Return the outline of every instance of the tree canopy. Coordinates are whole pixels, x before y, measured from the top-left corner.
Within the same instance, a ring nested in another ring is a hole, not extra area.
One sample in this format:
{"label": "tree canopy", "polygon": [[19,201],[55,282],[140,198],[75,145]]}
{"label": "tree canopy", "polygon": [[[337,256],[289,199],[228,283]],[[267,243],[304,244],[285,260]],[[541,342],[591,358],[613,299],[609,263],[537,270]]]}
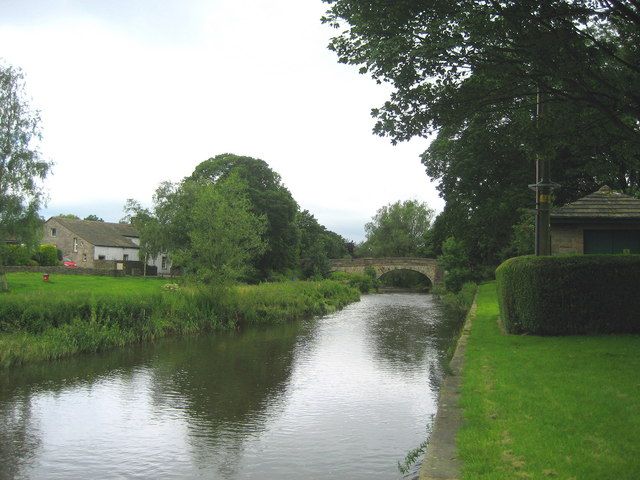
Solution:
{"label": "tree canopy", "polygon": [[370,222],[365,225],[366,239],[360,250],[361,254],[377,257],[401,257],[422,256],[427,253],[427,237],[434,212],[426,203],[415,200],[407,200],[402,202],[398,201],[380,208]]}
{"label": "tree canopy", "polygon": [[[0,64],[0,240],[14,239],[24,243],[34,244],[41,233],[41,220],[38,214],[44,196],[40,181],[44,180],[51,168],[51,163],[42,159],[37,145],[41,137],[39,112],[31,107],[27,97],[23,75],[20,69]],[[0,285],[1,290],[7,290],[6,277],[2,273]]]}
{"label": "tree canopy", "polygon": [[399,140],[430,133],[442,126],[464,119],[469,111],[492,112],[516,98],[523,99],[523,107],[530,109],[539,88],[550,101],[568,102],[586,105],[605,114],[613,123],[637,137],[639,133],[640,103],[640,4],[633,0],[555,0],[542,2],[531,0],[411,0],[392,2],[384,0],[323,0],[331,6],[323,20],[342,31],[331,41],[330,48],[336,51],[341,62],[356,65],[379,81],[389,83],[395,88],[388,102],[373,112],[378,120],[375,130]]}
{"label": "tree canopy", "polygon": [[23,73],[19,68],[0,64],[0,239],[13,238],[31,243],[40,231],[40,221],[38,210],[43,201],[43,191],[40,183],[50,171],[51,163],[42,159],[37,145],[41,137],[39,112],[31,107],[27,96]]}
{"label": "tree canopy", "polygon": [[[640,189],[640,5],[637,1],[559,0],[540,2],[529,0],[472,1],[416,0],[389,2],[382,0],[325,0],[330,6],[324,20],[340,30],[329,46],[338,53],[339,61],[361,67],[360,71],[394,87],[388,101],[371,112],[376,120],[374,131],[396,142],[419,136],[437,135],[422,157],[428,175],[439,182],[438,189],[447,204],[434,223],[429,240],[434,253],[440,253],[443,242],[450,236],[463,243],[474,263],[493,264],[500,261],[517,234],[512,226],[520,220],[522,208],[533,208],[534,198],[527,185],[535,182],[535,154],[550,159],[552,179],[563,186],[555,194],[555,203],[562,204],[592,192],[605,183],[633,194]],[[534,117],[538,92],[545,112],[536,122]]]}
{"label": "tree canopy", "polygon": [[264,252],[254,260],[256,280],[266,279],[275,273],[284,273],[297,267],[298,257],[298,231],[295,223],[298,206],[288,189],[284,186],[279,175],[269,167],[265,161],[250,157],[231,154],[221,154],[200,163],[193,172],[191,179],[207,181],[215,185],[233,174],[246,185],[246,195],[254,215],[266,218],[266,228],[263,233],[263,239],[266,245]]}
{"label": "tree canopy", "polygon": [[125,205],[125,220],[130,221],[139,232],[142,253],[153,257],[162,252],[169,252],[173,265],[182,269],[183,273],[205,284],[223,284],[243,279],[252,275],[251,269],[252,261],[264,251],[265,243],[262,238],[266,222],[265,218],[254,214],[248,197],[246,184],[234,173],[214,184],[204,179],[188,177],[179,183],[164,182],[155,190],[153,211],[144,208],[135,200],[129,199]]}

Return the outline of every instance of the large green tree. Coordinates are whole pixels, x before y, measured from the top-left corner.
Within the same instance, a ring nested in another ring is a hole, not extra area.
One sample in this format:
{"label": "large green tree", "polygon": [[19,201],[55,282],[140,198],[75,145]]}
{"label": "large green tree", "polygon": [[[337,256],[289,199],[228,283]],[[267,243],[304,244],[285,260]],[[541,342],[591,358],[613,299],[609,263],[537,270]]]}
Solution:
{"label": "large green tree", "polygon": [[[18,68],[0,64],[0,241],[13,239],[26,243],[35,243],[41,231],[41,221],[37,212],[43,201],[43,193],[40,181],[44,179],[51,169],[51,163],[42,159],[38,146],[41,135],[39,112],[31,107],[27,99],[23,74]],[[7,290],[6,276],[2,270],[0,274],[0,289]]]}
{"label": "large green tree", "polygon": [[246,184],[238,175],[232,174],[214,183],[200,178],[187,178],[178,183],[163,182],[154,195],[154,212],[141,208],[135,201],[128,201],[126,207],[131,221],[140,231],[141,244],[148,254],[154,255],[162,251],[168,252],[174,265],[180,267],[186,275],[206,284],[221,284],[245,279],[252,274],[252,262],[262,254],[266,246],[262,238],[266,225],[266,219],[253,213]]}
{"label": "large green tree", "polygon": [[515,98],[534,100],[539,88],[551,100],[585,104],[604,113],[619,127],[637,137],[640,132],[640,4],[635,0],[459,0],[323,0],[331,6],[323,20],[341,30],[329,46],[338,53],[341,62],[356,65],[379,81],[389,83],[395,88],[388,102],[373,112],[378,119],[376,130],[398,140],[429,133],[470,111],[491,112]]}
{"label": "large green tree", "polygon": [[284,186],[279,175],[269,167],[265,161],[250,157],[231,154],[220,154],[201,163],[195,168],[191,178],[216,184],[234,174],[246,184],[246,194],[254,214],[266,218],[266,229],[263,236],[266,246],[265,252],[254,260],[256,280],[268,279],[271,275],[285,273],[296,268],[298,261],[298,230],[295,223],[298,206],[288,189]]}
{"label": "large green tree", "polygon": [[381,207],[371,221],[365,225],[366,239],[360,250],[374,257],[401,257],[422,256],[428,253],[426,248],[429,229],[433,218],[434,212],[426,203],[415,200],[407,200],[402,202],[398,201]]}
{"label": "large green tree", "polygon": [[[423,157],[428,174],[439,181],[439,190],[447,205],[430,232],[430,243],[437,254],[446,238],[452,235],[465,244],[474,263],[496,263],[511,240],[512,225],[519,220],[520,209],[533,206],[533,197],[525,185],[533,183],[535,154],[551,159],[552,178],[563,185],[556,193],[556,202],[561,204],[591,192],[604,183],[632,192],[638,190],[640,167],[640,4],[636,1],[560,0],[542,2],[530,0],[488,1],[411,0],[394,2],[382,0],[324,0],[331,5],[324,20],[341,30],[329,46],[338,53],[340,61],[359,66],[361,71],[393,86],[390,99],[372,113],[377,120],[374,130],[395,142],[436,133],[437,137]],[[539,92],[545,113],[535,124],[534,117]]]}

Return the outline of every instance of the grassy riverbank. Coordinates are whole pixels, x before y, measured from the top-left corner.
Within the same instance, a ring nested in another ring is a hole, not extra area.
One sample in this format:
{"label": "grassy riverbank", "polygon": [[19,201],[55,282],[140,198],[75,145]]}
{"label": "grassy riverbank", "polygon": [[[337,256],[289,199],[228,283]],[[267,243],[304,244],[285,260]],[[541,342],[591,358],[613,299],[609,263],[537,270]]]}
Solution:
{"label": "grassy riverbank", "polygon": [[78,276],[55,276],[46,284],[38,274],[17,273],[8,275],[11,292],[0,295],[0,368],[27,362],[54,359],[82,352],[94,352],[108,348],[168,336],[237,328],[252,325],[289,321],[333,311],[360,298],[357,290],[342,283],[328,280],[313,282],[287,282],[249,286],[238,286],[223,290],[192,286],[169,288],[165,286],[169,282],[157,279]]}
{"label": "grassy riverbank", "polygon": [[464,424],[458,436],[459,453],[463,463],[463,479],[543,479],[548,478],[571,479],[636,479],[640,468],[640,443],[637,438],[640,427],[640,335],[546,337],[503,335],[498,324],[498,308],[495,283],[480,286],[477,303],[478,309],[467,344],[461,402],[464,413]]}

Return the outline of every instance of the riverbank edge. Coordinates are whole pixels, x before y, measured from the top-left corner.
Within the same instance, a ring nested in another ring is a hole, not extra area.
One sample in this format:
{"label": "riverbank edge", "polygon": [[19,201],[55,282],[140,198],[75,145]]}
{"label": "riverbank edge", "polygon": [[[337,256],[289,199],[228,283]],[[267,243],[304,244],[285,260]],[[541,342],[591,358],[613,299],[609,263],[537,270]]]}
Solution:
{"label": "riverbank edge", "polygon": [[[317,281],[296,281],[255,285],[238,285],[231,296],[221,297],[212,291],[212,295],[205,292],[171,291],[159,292],[138,296],[103,295],[101,306],[91,303],[84,316],[74,316],[57,326],[52,325],[39,333],[18,330],[0,333],[0,370],[37,362],[52,361],[80,354],[89,354],[133,344],[148,343],[160,338],[185,336],[225,330],[302,320],[334,312],[360,299],[360,292],[351,286],[330,280]],[[37,298],[19,297],[17,305],[22,305],[25,312],[35,305],[39,307]],[[148,301],[162,299],[168,301],[158,303],[157,308],[149,308]],[[109,311],[109,303],[114,303],[113,311]],[[130,312],[122,306],[134,308]]]}
{"label": "riverbank edge", "polygon": [[464,324],[453,355],[449,364],[450,369],[443,380],[438,397],[438,407],[433,428],[426,449],[419,476],[419,480],[456,480],[460,478],[461,467],[456,444],[457,433],[462,424],[462,410],[459,404],[460,391],[462,382],[462,372],[466,347],[473,322],[476,316],[478,291],[476,291],[473,301],[466,316]]}

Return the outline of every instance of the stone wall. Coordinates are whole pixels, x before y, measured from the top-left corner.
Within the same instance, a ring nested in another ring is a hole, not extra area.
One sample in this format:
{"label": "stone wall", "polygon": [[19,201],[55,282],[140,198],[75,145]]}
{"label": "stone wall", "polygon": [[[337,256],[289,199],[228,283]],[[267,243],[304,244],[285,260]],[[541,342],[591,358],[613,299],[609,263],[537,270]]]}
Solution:
{"label": "stone wall", "polygon": [[583,239],[583,227],[578,225],[552,225],[551,230],[551,251],[552,255],[571,254],[581,254],[584,252]]}
{"label": "stone wall", "polygon": [[[58,249],[62,251],[63,255],[76,263],[79,268],[86,269],[90,269],[95,268],[94,261],[94,246],[87,241],[79,237],[55,220],[55,218],[51,218],[44,224],[44,234],[42,243],[55,245]],[[77,238],[78,244],[77,252],[74,252],[74,238]],[[53,227],[56,231],[56,236],[50,235]]]}
{"label": "stone wall", "polygon": [[8,266],[3,267],[5,272],[25,272],[54,274],[75,275],[94,275],[119,277],[125,275],[125,271],[123,270],[90,269],[80,268],[69,268],[62,266]]}

